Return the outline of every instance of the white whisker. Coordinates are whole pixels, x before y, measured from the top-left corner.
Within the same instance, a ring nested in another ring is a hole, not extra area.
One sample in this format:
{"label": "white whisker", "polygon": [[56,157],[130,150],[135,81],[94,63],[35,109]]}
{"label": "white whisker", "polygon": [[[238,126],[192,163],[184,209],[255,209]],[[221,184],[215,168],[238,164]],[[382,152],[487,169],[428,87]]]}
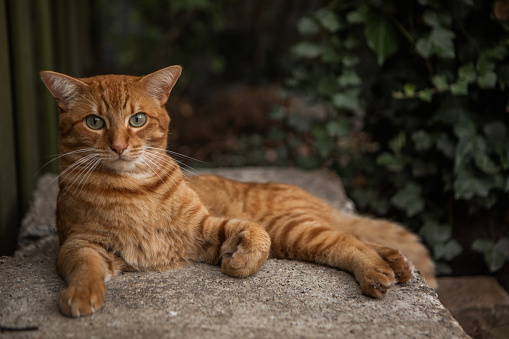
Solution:
{"label": "white whisker", "polygon": [[169,154],[183,158],[190,160],[196,161],[204,164],[208,164],[209,163],[190,157],[177,152],[172,151],[165,149],[153,147],[147,146],[144,147],[146,148],[155,150],[159,150]]}
{"label": "white whisker", "polygon": [[150,160],[145,158],[145,159],[141,160],[159,177],[159,178],[163,184],[167,184],[164,181],[154,169],[150,166],[149,162],[153,164],[155,164]]}
{"label": "white whisker", "polygon": [[61,178],[64,179],[68,176],[68,172],[74,168],[80,166],[81,166],[81,164],[85,163],[89,160],[95,157],[95,154],[90,154],[86,156],[82,158],[81,158],[68,167],[63,171],[54,179],[52,180],[45,186],[42,188],[46,188],[52,184],[57,180]]}
{"label": "white whisker", "polygon": [[[80,189],[78,193],[78,195],[80,194],[85,185],[88,180],[88,179],[96,167],[99,165],[100,161],[99,159],[95,159],[92,164],[92,166],[89,166],[89,168],[87,172],[84,175],[82,179],[78,185],[79,188],[80,186]],[[83,180],[83,185],[82,183]]]}
{"label": "white whisker", "polygon": [[[175,162],[181,165],[181,169],[184,170],[185,170],[194,175],[197,175],[198,173],[195,169],[180,161],[172,158]],[[150,154],[151,154],[151,156],[160,158],[162,160],[166,161],[162,155],[153,151],[147,150],[145,151]]]}
{"label": "white whisker", "polygon": [[51,155],[56,157],[55,158],[45,163],[34,175],[35,176],[45,167],[51,163],[65,156],[73,154],[85,152],[90,152],[95,150],[92,148],[84,148],[86,149],[81,149],[73,151],[58,155]]}
{"label": "white whisker", "polygon": [[69,184],[63,194],[66,194],[74,185],[77,180],[81,178],[81,180],[78,185],[79,188],[79,186],[83,180],[84,177],[90,168],[97,164],[98,159],[96,159],[96,161],[89,162],[94,158],[95,158],[95,154],[94,156],[89,158],[85,161],[85,165],[83,168],[79,170],[76,176],[73,181]]}
{"label": "white whisker", "polygon": [[[145,160],[149,161],[154,165],[160,168],[167,174],[167,176],[173,184],[173,186],[176,186],[177,184],[173,179],[170,172],[167,171],[173,171],[177,165],[168,160],[161,157],[161,158],[156,157],[152,154],[151,154],[147,152],[145,153],[151,156],[151,158],[149,158],[145,157]],[[167,165],[171,165],[171,167],[167,167]]]}

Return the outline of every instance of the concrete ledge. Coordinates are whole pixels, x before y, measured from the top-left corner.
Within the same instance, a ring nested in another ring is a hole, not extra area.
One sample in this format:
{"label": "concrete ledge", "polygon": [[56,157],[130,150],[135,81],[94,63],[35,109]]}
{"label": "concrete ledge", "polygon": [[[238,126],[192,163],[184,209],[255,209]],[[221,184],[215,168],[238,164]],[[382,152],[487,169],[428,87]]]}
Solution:
{"label": "concrete ledge", "polygon": [[[162,273],[124,273],[109,282],[104,308],[93,316],[70,320],[59,313],[56,302],[65,284],[56,274],[54,261],[58,243],[54,232],[54,203],[56,199],[56,184],[50,175],[40,179],[30,210],[24,221],[20,239],[21,248],[16,254],[17,258],[0,257],[0,330],[3,338],[61,337],[112,338],[123,337],[138,338],[157,337],[214,338],[270,338],[293,337],[320,338],[324,337],[349,338],[411,337],[416,338],[464,338],[468,337],[451,315],[440,303],[435,292],[429,288],[417,272],[409,283],[395,286],[383,299],[377,300],[364,296],[350,273],[308,263],[280,260],[269,260],[256,275],[243,279],[237,279],[223,275],[218,267],[200,264]],[[338,209],[354,212],[353,205],[345,195],[338,178],[327,171],[304,172],[294,169],[231,169],[210,171],[234,179],[249,181],[276,181],[296,184],[327,200]]]}
{"label": "concrete ledge", "polygon": [[116,338],[120,337],[139,338],[281,338],[290,337],[323,338],[327,337],[342,338],[464,338],[468,337],[446,309],[440,303],[435,292],[418,276],[409,283],[397,286],[382,299],[374,299],[364,296],[351,275],[338,270],[307,263],[281,260],[269,260],[256,275],[243,279],[237,279],[223,275],[218,267],[201,264],[163,273],[125,273],[109,281],[104,308],[93,316],[77,319],[66,318],[59,313],[56,303],[59,293],[66,285],[56,276],[53,259],[2,257],[0,261],[0,326],[24,331],[5,331],[1,338],[59,338]]}

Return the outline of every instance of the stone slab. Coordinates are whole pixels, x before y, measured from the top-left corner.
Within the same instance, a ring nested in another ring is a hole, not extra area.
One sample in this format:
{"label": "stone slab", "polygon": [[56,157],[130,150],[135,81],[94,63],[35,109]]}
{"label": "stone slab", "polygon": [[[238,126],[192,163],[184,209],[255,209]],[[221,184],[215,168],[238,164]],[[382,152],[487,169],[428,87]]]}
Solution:
{"label": "stone slab", "polygon": [[406,284],[397,286],[381,299],[373,299],[364,295],[350,274],[335,269],[297,261],[269,260],[256,275],[243,279],[232,278],[222,274],[219,267],[200,264],[162,273],[123,273],[108,283],[104,308],[91,316],[75,319],[62,316],[57,309],[56,301],[65,284],[56,274],[54,258],[25,258],[1,257],[0,262],[0,328],[4,329],[1,338],[196,338],[463,338],[468,337],[420,276]]}

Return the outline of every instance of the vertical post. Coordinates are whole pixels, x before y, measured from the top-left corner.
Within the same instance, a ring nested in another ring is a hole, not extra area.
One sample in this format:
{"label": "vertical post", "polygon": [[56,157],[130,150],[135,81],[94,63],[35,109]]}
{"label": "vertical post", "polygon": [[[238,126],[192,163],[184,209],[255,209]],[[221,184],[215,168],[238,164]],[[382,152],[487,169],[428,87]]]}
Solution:
{"label": "vertical post", "polygon": [[32,9],[31,2],[27,0],[9,1],[11,29],[12,62],[14,73],[13,81],[15,108],[16,140],[18,147],[20,193],[21,199],[21,211],[26,210],[37,180],[36,173],[40,166],[39,137],[39,120],[37,114],[36,84],[40,81],[34,66],[35,57],[34,52],[32,21]]}
{"label": "vertical post", "polygon": [[2,122],[0,125],[0,255],[11,255],[16,247],[16,238],[19,222],[19,205],[17,187],[16,162],[16,153],[13,116],[14,112],[12,102],[11,81],[8,30],[6,7],[6,0],[0,0],[0,101],[2,108],[0,111],[0,117]]}
{"label": "vertical post", "polygon": [[[41,81],[38,81],[37,85],[38,95],[38,115],[40,123],[40,149],[43,162],[46,163],[55,158],[58,152],[57,145],[58,121],[58,110],[54,100]],[[36,62],[36,71],[47,70],[55,70],[55,66],[54,43],[52,25],[53,20],[51,10],[51,0],[39,0],[35,2],[36,4],[36,36],[38,55]],[[57,162],[54,161],[45,166],[44,171],[57,172]]]}

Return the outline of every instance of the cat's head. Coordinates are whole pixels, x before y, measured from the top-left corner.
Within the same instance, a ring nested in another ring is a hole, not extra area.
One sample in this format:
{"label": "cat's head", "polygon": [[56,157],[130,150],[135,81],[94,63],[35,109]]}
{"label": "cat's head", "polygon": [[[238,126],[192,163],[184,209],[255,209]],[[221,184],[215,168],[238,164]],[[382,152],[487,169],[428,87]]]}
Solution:
{"label": "cat's head", "polygon": [[77,156],[61,157],[64,163],[66,158],[88,157],[96,163],[97,167],[121,173],[128,172],[140,172],[150,167],[148,154],[154,153],[156,149],[162,150],[166,148],[169,118],[164,106],[182,70],[181,66],[171,66],[142,77],[118,75],[108,75],[85,78],[75,78],[59,73],[47,71],[41,72],[41,78],[56,100],[60,109],[59,124],[59,146],[61,155],[68,154]]}

